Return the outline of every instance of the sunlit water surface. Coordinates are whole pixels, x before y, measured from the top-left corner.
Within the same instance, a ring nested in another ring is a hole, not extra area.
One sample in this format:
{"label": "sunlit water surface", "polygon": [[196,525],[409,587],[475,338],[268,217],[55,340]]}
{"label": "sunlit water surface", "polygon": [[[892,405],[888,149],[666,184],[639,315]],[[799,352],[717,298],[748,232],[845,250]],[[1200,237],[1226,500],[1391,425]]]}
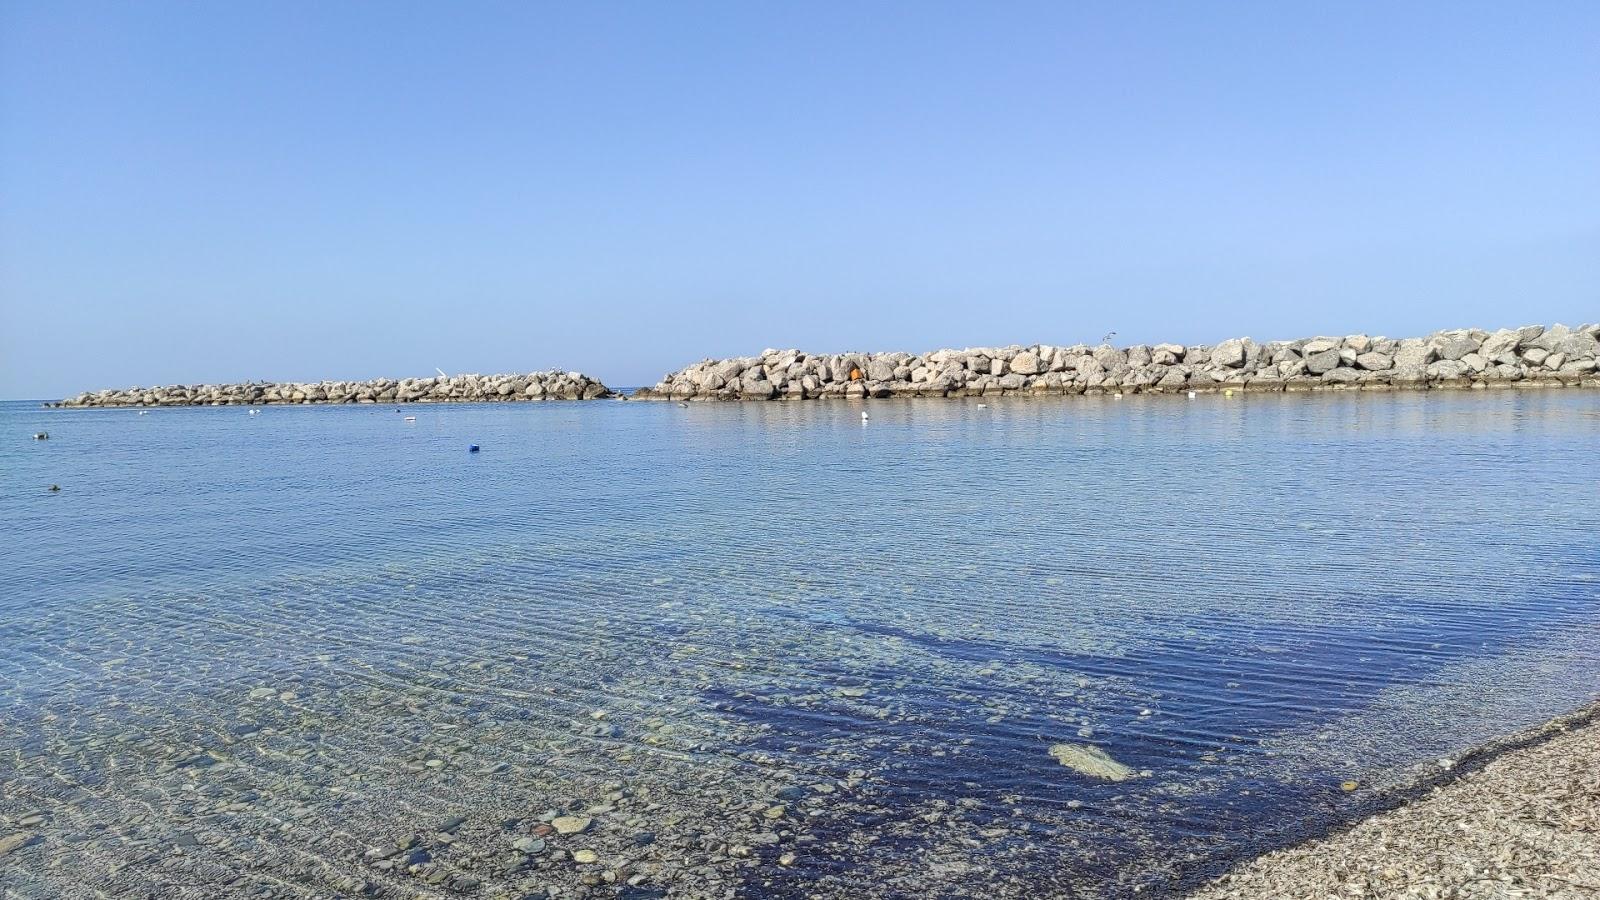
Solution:
{"label": "sunlit water surface", "polygon": [[[769,404],[565,403],[469,406],[240,408],[60,411],[0,404],[0,501],[6,532],[0,576],[0,851],[0,891],[19,896],[376,896],[1119,897],[1179,892],[1254,850],[1282,844],[1359,814],[1461,749],[1568,710],[1600,694],[1600,392],[1550,391],[1400,395]],[[1097,747],[1136,773],[1124,781],[1099,780],[1059,764],[1049,749],[1060,742]],[[546,833],[553,815],[589,817],[583,834]]]}

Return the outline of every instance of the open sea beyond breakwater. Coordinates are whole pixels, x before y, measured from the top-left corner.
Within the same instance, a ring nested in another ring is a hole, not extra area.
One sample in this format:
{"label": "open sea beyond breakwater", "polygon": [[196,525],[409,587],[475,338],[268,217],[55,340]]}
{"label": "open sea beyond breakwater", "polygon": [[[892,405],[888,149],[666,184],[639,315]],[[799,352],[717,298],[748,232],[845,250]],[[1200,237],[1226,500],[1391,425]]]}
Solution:
{"label": "open sea beyond breakwater", "polygon": [[868,423],[854,404],[498,404],[381,405],[62,410],[0,403],[0,500],[8,533],[0,565],[0,895],[23,897],[861,897],[1123,898],[1180,894],[1242,859],[1361,816],[1441,771],[1465,748],[1577,707],[1600,694],[1600,392],[1556,391],[1155,397],[873,402]]}

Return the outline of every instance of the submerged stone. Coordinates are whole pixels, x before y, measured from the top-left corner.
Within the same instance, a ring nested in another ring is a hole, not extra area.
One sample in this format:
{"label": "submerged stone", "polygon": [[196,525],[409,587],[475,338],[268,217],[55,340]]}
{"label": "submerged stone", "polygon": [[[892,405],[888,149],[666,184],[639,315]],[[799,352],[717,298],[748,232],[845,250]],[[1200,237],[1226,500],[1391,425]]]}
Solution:
{"label": "submerged stone", "polygon": [[592,818],[585,816],[562,816],[554,818],[551,823],[559,834],[577,834],[586,831],[592,823]]}
{"label": "submerged stone", "polygon": [[1062,765],[1087,776],[1118,782],[1127,780],[1135,776],[1136,772],[1133,768],[1118,762],[1101,749],[1087,745],[1068,743],[1059,743],[1052,746],[1048,753]]}
{"label": "submerged stone", "polygon": [[0,857],[4,857],[17,850],[31,846],[42,841],[39,836],[26,833],[19,833],[0,837]]}
{"label": "submerged stone", "polygon": [[546,843],[543,839],[529,836],[523,836],[514,841],[512,845],[515,849],[523,853],[531,855],[543,852],[546,847]]}

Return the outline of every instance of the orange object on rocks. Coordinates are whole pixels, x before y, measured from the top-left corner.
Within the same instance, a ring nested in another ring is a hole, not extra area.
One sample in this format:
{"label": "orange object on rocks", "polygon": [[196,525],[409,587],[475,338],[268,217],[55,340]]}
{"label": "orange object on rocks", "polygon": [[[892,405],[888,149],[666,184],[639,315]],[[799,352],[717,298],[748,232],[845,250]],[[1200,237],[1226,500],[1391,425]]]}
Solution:
{"label": "orange object on rocks", "polygon": [[856,381],[861,379],[862,373],[859,368],[852,368],[849,374],[850,381]]}

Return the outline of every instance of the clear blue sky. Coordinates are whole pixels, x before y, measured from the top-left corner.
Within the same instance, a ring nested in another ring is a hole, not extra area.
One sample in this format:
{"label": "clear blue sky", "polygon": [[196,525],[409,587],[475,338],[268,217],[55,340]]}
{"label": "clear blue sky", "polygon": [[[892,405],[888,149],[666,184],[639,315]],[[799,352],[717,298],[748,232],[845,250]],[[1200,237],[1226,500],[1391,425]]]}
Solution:
{"label": "clear blue sky", "polygon": [[1114,329],[1124,342],[1367,331],[1399,336],[1442,326],[1600,319],[1600,3],[796,3],[0,2],[0,396],[33,398],[128,384],[579,368],[616,385],[643,384],[688,361],[780,345],[826,351],[1092,340]]}

